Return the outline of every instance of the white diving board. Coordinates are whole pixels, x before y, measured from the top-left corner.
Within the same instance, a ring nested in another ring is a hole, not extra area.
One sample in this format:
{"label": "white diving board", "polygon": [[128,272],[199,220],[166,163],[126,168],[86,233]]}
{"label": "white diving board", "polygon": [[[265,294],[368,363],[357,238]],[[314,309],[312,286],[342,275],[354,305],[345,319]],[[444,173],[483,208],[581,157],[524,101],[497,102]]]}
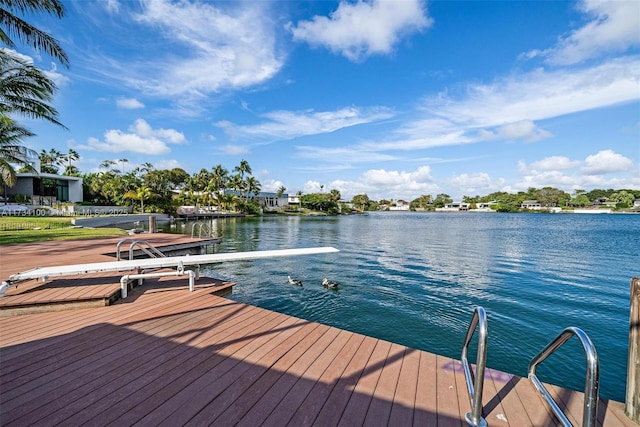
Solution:
{"label": "white diving board", "polygon": [[137,270],[138,271],[165,268],[175,268],[193,265],[202,265],[232,261],[291,256],[309,255],[339,252],[335,247],[315,247],[313,248],[304,248],[226,253],[198,255],[190,255],[171,257],[151,258],[66,265],[46,267],[40,267],[11,275],[0,287],[0,297],[4,296],[8,287],[19,282],[36,279],[42,279],[46,280],[51,277],[68,276],[105,272],[120,272]]}

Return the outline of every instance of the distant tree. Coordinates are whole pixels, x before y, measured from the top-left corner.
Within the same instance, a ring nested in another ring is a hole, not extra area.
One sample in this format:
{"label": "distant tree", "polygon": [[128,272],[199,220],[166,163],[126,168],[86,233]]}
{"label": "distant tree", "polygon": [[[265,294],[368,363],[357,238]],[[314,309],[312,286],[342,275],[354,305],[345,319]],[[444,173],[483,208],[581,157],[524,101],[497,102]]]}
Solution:
{"label": "distant tree", "polygon": [[244,195],[244,193],[245,183],[241,175],[239,173],[234,175],[229,179],[228,184],[236,193],[242,196]]}
{"label": "distant tree", "polygon": [[591,203],[589,199],[586,195],[585,192],[578,193],[575,197],[570,200],[570,205],[575,206],[582,207],[589,206]]}
{"label": "distant tree", "polygon": [[338,213],[338,207],[337,202],[333,200],[330,194],[322,193],[312,193],[301,196],[301,205],[304,207],[312,210],[330,213]]}
{"label": "distant tree", "polygon": [[341,195],[340,191],[336,189],[332,189],[329,194],[332,200],[336,201],[336,202],[340,200],[341,196]]}
{"label": "distant tree", "polygon": [[251,194],[256,195],[261,191],[261,184],[255,177],[251,176],[245,180],[244,189],[247,193],[247,194]]}
{"label": "distant tree", "polygon": [[79,169],[71,163],[77,161],[81,158],[78,152],[72,149],[69,149],[67,154],[61,154],[61,158],[59,160],[60,164],[64,166],[64,170],[63,175],[70,176],[79,176]]}
{"label": "distant tree", "polygon": [[453,201],[449,195],[444,193],[442,193],[437,195],[434,201],[433,200],[434,207],[440,208],[447,204],[452,202]]}
{"label": "distant tree", "polygon": [[135,189],[130,190],[125,193],[123,197],[126,199],[132,199],[139,200],[141,204],[141,212],[144,213],[144,201],[150,199],[153,195],[151,188],[146,186],[142,186]]}
{"label": "distant tree", "polygon": [[624,190],[611,194],[610,200],[616,202],[616,208],[628,208],[632,206],[635,199],[635,197],[633,193]]}
{"label": "distant tree", "polygon": [[411,210],[422,209],[429,209],[432,205],[433,201],[431,195],[423,195],[418,198],[413,200],[410,204],[410,208]]}
{"label": "distant tree", "polygon": [[116,162],[112,160],[104,160],[99,164],[99,168],[104,169],[112,169],[112,167],[116,165]]}
{"label": "distant tree", "polygon": [[121,158],[123,159],[119,159],[118,162],[119,163],[121,164],[122,172],[124,175],[125,164],[129,162],[129,160],[125,158]]}
{"label": "distant tree", "polygon": [[226,187],[229,179],[229,174],[228,170],[224,168],[220,163],[212,169],[211,173],[211,177],[214,182],[215,187],[218,192]]}
{"label": "distant tree", "polygon": [[241,176],[239,177],[244,178],[245,173],[249,175],[252,174],[252,170],[248,162],[248,161],[244,160],[241,160],[240,164],[234,168],[234,172],[236,172]]}
{"label": "distant tree", "polygon": [[571,198],[569,194],[559,189],[551,187],[545,187],[536,191],[535,194],[534,200],[538,200],[542,206],[550,207],[561,206],[565,206]]}
{"label": "distant tree", "polygon": [[179,189],[186,181],[189,177],[189,175],[184,169],[180,168],[174,168],[169,171],[169,180],[173,186],[173,189]]}
{"label": "distant tree", "polygon": [[49,152],[43,149],[39,154],[40,168],[41,172],[46,173],[54,174],[58,174],[59,171],[56,165],[61,155],[57,150],[52,148]]}
{"label": "distant tree", "polygon": [[277,198],[281,198],[286,190],[286,187],[282,186],[280,186],[276,193],[276,196]]}
{"label": "distant tree", "polygon": [[358,194],[353,197],[351,203],[358,208],[363,211],[367,209],[370,201],[369,197],[365,194]]}

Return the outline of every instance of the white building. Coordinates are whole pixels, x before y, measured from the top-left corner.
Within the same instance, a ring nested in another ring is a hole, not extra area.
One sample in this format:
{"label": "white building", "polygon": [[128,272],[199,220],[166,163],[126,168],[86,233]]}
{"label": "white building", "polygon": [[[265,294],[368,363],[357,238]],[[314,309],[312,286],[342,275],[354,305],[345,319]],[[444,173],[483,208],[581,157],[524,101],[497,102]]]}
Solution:
{"label": "white building", "polygon": [[32,205],[50,206],[57,202],[70,202],[75,203],[83,201],[83,179],[79,177],[60,175],[40,172],[40,165],[39,161],[35,160],[31,164],[38,173],[16,173],[16,184],[12,187],[5,187],[6,196],[17,195],[23,195],[30,199]]}

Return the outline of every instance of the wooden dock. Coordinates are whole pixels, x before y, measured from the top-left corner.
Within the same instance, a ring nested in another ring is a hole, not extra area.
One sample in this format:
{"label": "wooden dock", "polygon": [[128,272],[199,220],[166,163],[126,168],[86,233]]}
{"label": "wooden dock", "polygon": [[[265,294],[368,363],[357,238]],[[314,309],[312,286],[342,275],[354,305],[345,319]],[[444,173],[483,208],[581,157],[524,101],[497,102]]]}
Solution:
{"label": "wooden dock", "polygon": [[[105,306],[111,304],[120,297],[120,279],[123,273],[96,273],[70,278],[60,278],[43,283],[34,280],[10,287],[5,297],[0,299],[0,316],[86,307]],[[91,262],[115,261],[117,243],[124,237],[120,236],[112,238],[91,239],[68,241],[53,241],[25,244],[0,246],[0,279],[5,280],[12,274],[29,270],[36,267],[43,267]],[[198,254],[205,246],[218,243],[221,239],[193,239],[182,235],[154,233],[132,236],[133,239],[143,239],[166,253],[176,252]],[[216,288],[219,295],[223,295],[231,291],[232,283],[202,276],[197,282],[196,287]],[[186,278],[167,277],[145,280],[154,287],[171,288],[184,288],[187,284]],[[125,243],[121,248],[122,256],[127,259],[129,246]],[[135,256],[140,252],[133,252]]]}
{"label": "wooden dock", "polygon": [[[0,426],[53,425],[121,425],[310,426],[465,426],[464,415],[471,410],[460,361],[240,303],[211,294],[211,289],[204,287],[190,293],[186,287],[156,288],[150,283],[108,306],[0,317]],[[527,379],[494,370],[487,370],[483,400],[484,416],[490,426],[553,426],[557,424]],[[547,385],[575,425],[581,425],[583,394]],[[637,426],[624,415],[623,403],[600,400],[598,415],[600,426]],[[0,262],[4,273],[5,247],[0,247]],[[41,250],[52,250],[48,241]]]}

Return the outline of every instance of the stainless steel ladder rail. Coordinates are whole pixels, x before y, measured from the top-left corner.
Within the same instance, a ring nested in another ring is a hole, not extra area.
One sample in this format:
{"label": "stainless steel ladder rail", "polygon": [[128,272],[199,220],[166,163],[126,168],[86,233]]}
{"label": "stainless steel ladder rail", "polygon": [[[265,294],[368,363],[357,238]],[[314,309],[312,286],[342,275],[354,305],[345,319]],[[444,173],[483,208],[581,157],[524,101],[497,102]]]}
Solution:
{"label": "stainless steel ladder rail", "polygon": [[117,243],[116,248],[116,258],[119,262],[121,260],[120,249],[120,248],[122,245],[124,243],[128,241],[133,241],[134,239],[130,237],[127,237],[122,239]]}
{"label": "stainless steel ladder rail", "polygon": [[[135,240],[130,244],[129,253],[129,260],[133,259],[134,249],[137,246],[140,250],[151,258],[166,257],[163,253],[146,240],[138,239],[140,240]],[[147,246],[146,249],[143,245],[143,244]]]}
{"label": "stainless steel ladder rail", "polygon": [[584,350],[587,362],[587,366],[585,384],[583,418],[582,423],[582,427],[595,427],[597,420],[597,411],[599,387],[599,363],[597,354],[594,346],[587,334],[577,327],[570,327],[565,329],[536,356],[530,361],[528,372],[528,376],[534,387],[538,391],[562,424],[566,427],[573,426],[553,398],[540,381],[536,375],[536,367],[572,337],[575,336],[580,340]]}
{"label": "stainless steel ladder rail", "polygon": [[212,229],[207,223],[203,223],[197,222],[192,226],[191,237],[192,238],[194,238],[195,230],[197,226],[198,228],[198,238],[202,238],[202,231],[204,227],[206,232],[208,230],[209,236],[213,235],[212,234]]}
{"label": "stainless steel ladder rail", "polygon": [[[461,361],[463,366],[471,407],[471,412],[465,414],[465,419],[468,425],[475,427],[487,427],[487,422],[482,416],[482,397],[486,364],[487,346],[488,326],[486,313],[483,307],[477,306],[475,310],[466,335],[462,350]],[[478,344],[476,360],[476,369],[475,376],[470,366],[467,357],[468,346],[474,334],[477,326],[478,330]]]}
{"label": "stainless steel ladder rail", "polygon": [[[121,253],[120,249],[123,243],[127,242],[131,242],[129,249],[129,260],[133,259],[133,248],[137,246],[147,255],[151,258],[161,257],[165,257],[167,256],[152,245],[152,244],[145,240],[128,237],[120,240],[116,247],[116,258],[119,262],[121,259]],[[147,249],[141,245],[142,243],[147,244]]]}

